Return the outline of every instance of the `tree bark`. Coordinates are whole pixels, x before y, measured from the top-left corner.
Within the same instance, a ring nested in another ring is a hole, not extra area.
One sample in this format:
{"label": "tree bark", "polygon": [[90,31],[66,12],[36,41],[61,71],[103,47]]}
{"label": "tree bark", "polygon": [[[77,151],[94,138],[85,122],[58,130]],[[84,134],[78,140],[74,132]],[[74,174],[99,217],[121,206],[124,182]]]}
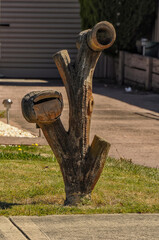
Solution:
{"label": "tree bark", "polygon": [[110,146],[111,145],[99,137],[95,136],[91,146],[89,145],[90,125],[94,102],[92,92],[92,79],[95,67],[102,50],[111,46],[115,40],[115,31],[112,25],[107,22],[100,22],[91,30],[87,30],[80,33],[77,40],[78,53],[74,64],[72,64],[67,50],[63,50],[56,53],[53,57],[66,89],[69,103],[69,129],[67,133],[61,122],[60,117],[63,107],[63,103],[61,94],[53,91],[41,92],[35,92],[27,94],[22,101],[22,109],[24,117],[31,122],[35,122],[39,125],[43,132],[59,163],[65,185],[66,198],[65,205],[75,205],[83,200],[83,198],[90,195],[101,174]]}

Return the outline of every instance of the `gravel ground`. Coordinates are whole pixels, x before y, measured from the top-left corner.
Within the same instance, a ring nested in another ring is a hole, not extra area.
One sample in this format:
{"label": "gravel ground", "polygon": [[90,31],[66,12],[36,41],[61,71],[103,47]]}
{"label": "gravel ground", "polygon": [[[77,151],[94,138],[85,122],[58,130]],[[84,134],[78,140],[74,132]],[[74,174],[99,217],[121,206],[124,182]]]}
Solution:
{"label": "gravel ground", "polygon": [[35,138],[37,137],[33,135],[29,132],[19,129],[8,124],[4,123],[0,121],[0,136],[11,137],[26,137],[31,138]]}

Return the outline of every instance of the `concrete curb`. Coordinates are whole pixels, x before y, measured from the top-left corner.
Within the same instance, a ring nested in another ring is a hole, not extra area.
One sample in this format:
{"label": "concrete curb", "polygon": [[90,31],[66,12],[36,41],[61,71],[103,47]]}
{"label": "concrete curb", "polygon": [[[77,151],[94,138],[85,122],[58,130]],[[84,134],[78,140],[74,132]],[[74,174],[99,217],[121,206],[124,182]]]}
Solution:
{"label": "concrete curb", "polygon": [[9,219],[4,217],[0,217],[0,239],[3,240],[26,240],[26,239],[22,233],[13,225]]}
{"label": "concrete curb", "polygon": [[109,214],[111,215],[101,214],[102,215],[96,214],[98,215],[58,215],[39,217],[35,216],[31,217],[11,217],[11,220],[27,235],[29,240],[60,240],[58,239],[67,240],[100,240],[115,240],[119,239],[124,240],[158,240],[159,232],[159,214]]}

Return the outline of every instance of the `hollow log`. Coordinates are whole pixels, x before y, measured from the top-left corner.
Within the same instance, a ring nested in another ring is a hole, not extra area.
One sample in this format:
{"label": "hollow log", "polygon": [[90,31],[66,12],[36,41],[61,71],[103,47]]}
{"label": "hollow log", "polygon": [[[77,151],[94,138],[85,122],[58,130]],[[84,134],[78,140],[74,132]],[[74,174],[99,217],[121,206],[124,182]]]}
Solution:
{"label": "hollow log", "polygon": [[69,103],[69,129],[66,131],[60,119],[63,107],[62,95],[55,91],[32,92],[26,95],[22,100],[22,112],[27,121],[36,123],[42,130],[59,163],[65,186],[66,198],[65,205],[75,205],[80,202],[87,196],[89,196],[98,180],[103,169],[110,146],[106,141],[97,136],[96,135],[90,147],[89,142],[91,115],[93,110],[94,102],[92,92],[92,80],[95,67],[102,51],[110,47],[114,43],[116,36],[114,27],[109,23],[104,21],[97,24],[91,29],[81,32],[78,36],[76,44],[78,51],[75,62],[72,65],[67,49],[56,53],[53,57],[66,89]]}

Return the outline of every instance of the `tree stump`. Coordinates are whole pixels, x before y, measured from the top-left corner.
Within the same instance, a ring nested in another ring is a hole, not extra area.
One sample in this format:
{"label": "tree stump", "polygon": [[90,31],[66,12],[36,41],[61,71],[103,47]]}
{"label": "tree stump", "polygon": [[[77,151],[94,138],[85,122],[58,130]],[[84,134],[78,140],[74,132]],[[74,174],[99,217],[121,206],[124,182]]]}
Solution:
{"label": "tree stump", "polygon": [[63,107],[63,101],[61,93],[54,91],[50,91],[32,92],[24,96],[22,100],[22,109],[23,115],[27,121],[37,124],[42,130],[59,163],[65,186],[66,198],[65,205],[75,205],[81,202],[83,198],[90,195],[95,185],[98,180],[103,169],[110,146],[106,141],[97,136],[95,136],[91,146],[89,145],[90,125],[94,102],[92,92],[92,79],[95,67],[102,50],[108,48],[114,43],[116,35],[114,27],[108,22],[104,21],[97,24],[91,29],[81,32],[78,36],[76,44],[78,49],[78,53],[75,61],[72,65],[67,50],[63,50],[56,53],[53,57],[66,89],[69,103],[69,130],[66,131],[60,119]]}

